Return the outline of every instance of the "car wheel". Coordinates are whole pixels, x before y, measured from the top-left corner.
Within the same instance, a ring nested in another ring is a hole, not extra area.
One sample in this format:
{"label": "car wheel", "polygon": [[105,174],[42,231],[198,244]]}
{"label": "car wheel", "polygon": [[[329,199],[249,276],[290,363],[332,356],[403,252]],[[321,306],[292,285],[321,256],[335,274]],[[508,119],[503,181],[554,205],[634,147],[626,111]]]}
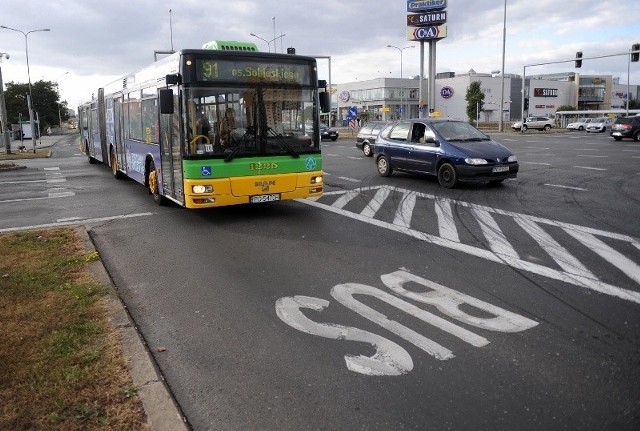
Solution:
{"label": "car wheel", "polygon": [[438,170],[438,180],[441,186],[447,188],[453,188],[457,183],[457,174],[455,169],[453,165],[449,163],[443,163]]}
{"label": "car wheel", "polygon": [[525,131],[529,128],[525,125],[523,125],[522,128],[523,131]]}
{"label": "car wheel", "polygon": [[363,143],[363,152],[366,157],[371,157],[373,154],[373,152],[370,146],[370,145],[365,143],[364,145]]}
{"label": "car wheel", "polygon": [[544,126],[544,131],[549,131],[551,128],[551,126],[547,124],[547,125]]}
{"label": "car wheel", "polygon": [[640,132],[636,132],[636,133],[633,138],[634,141],[636,141],[640,140]]}
{"label": "car wheel", "polygon": [[330,139],[333,141],[336,141],[337,139],[337,137],[335,137]]}
{"label": "car wheel", "polygon": [[377,163],[377,168],[380,176],[387,177],[391,175],[392,173],[392,169],[388,157],[383,155],[378,158]]}
{"label": "car wheel", "polygon": [[584,131],[584,127],[582,126],[581,126],[577,129],[580,131]]}

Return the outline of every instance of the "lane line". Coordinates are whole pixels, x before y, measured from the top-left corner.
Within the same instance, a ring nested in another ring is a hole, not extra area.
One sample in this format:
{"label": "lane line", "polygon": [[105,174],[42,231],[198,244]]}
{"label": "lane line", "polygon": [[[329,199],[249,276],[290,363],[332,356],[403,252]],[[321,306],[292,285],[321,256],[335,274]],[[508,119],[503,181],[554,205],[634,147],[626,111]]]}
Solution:
{"label": "lane line", "polygon": [[576,187],[566,186],[562,185],[548,184],[543,184],[546,186],[561,188],[569,189],[573,190],[582,191],[587,191],[587,189]]}
{"label": "lane line", "polygon": [[583,166],[572,166],[575,168],[584,169],[600,171],[607,171],[607,169],[605,168],[599,168]]}
{"label": "lane line", "polygon": [[0,233],[12,232],[28,230],[41,229],[64,226],[82,224],[88,224],[99,223],[107,221],[118,220],[139,217],[155,215],[152,213],[137,213],[135,214],[129,214],[114,216],[97,218],[85,219],[71,220],[45,224],[0,229]]}

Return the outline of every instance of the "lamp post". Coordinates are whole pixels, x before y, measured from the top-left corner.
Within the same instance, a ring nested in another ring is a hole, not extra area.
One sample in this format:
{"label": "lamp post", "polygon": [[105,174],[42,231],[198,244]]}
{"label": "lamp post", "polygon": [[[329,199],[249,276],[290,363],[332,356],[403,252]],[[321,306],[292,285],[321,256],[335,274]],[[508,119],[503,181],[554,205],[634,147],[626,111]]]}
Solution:
{"label": "lamp post", "polygon": [[5,26],[0,26],[0,28],[15,31],[20,33],[24,35],[25,40],[25,44],[26,60],[28,76],[28,86],[29,90],[28,99],[28,105],[30,122],[32,139],[33,148],[33,152],[36,153],[36,142],[34,126],[34,122],[32,104],[33,103],[32,96],[32,90],[31,86],[30,73],[28,51],[28,35],[31,33],[38,32],[51,31],[48,28],[44,29],[36,29],[25,32],[21,30],[16,29]]}
{"label": "lamp post", "polygon": [[506,12],[507,0],[504,0],[504,5],[503,28],[502,53],[501,83],[501,100],[500,107],[499,128],[499,132],[503,132],[503,127],[504,105],[504,87],[505,55],[506,33]]}
{"label": "lamp post", "polygon": [[[4,88],[3,84],[1,66],[0,69],[0,123],[2,124],[2,128],[0,128],[0,133],[4,142],[5,149],[7,154],[11,154],[10,139],[10,135],[8,122],[8,118],[5,101],[4,94]],[[9,59],[9,54],[0,51],[0,66],[3,58]]]}
{"label": "lamp post", "polygon": [[261,40],[268,44],[268,51],[271,52],[270,49],[270,41],[267,40],[253,33],[250,33],[250,36],[252,36]]}
{"label": "lamp post", "polygon": [[[58,94],[58,98],[60,98],[60,93],[58,81],[59,78],[68,74],[69,73],[68,71],[64,73],[56,78],[55,83],[56,81],[56,87]],[[57,100],[59,115],[59,129],[61,132],[61,113],[60,108],[61,102],[58,102]]]}
{"label": "lamp post", "polygon": [[273,41],[274,45],[274,53],[277,52],[276,44],[275,41],[284,37],[287,34],[282,34],[278,36],[271,40],[267,40],[253,33],[249,33],[251,34],[249,35],[257,38],[267,43],[269,52],[271,52],[271,44]]}
{"label": "lamp post", "polygon": [[[403,79],[403,51],[406,49],[410,48],[414,48],[414,46],[407,46],[402,48],[395,46],[391,45],[387,45],[387,47],[393,48],[397,49],[400,53],[400,78]],[[402,86],[401,91],[401,111],[405,110],[404,109],[403,102],[403,96],[404,90]],[[401,119],[403,116],[403,112],[401,112]]]}

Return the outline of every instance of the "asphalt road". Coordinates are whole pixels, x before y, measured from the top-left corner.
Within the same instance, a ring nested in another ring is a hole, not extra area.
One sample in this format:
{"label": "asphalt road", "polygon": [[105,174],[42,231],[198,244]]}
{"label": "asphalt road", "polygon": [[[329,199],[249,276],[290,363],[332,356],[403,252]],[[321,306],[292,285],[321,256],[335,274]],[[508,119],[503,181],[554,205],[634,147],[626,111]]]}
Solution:
{"label": "asphalt road", "polygon": [[73,141],[59,143],[52,159],[26,162],[28,169],[0,174],[0,231],[27,226],[74,222],[86,224],[106,267],[193,430],[226,429],[638,429],[640,422],[640,261],[640,191],[640,143],[584,133],[532,134],[495,136],[518,155],[521,165],[519,177],[498,187],[468,184],[452,190],[441,189],[433,178],[396,174],[389,178],[378,177],[372,160],[364,157],[349,139],[326,143],[323,156],[327,192],[318,200],[196,211],[156,206],[139,184],[113,179],[107,166],[91,166],[77,152]]}

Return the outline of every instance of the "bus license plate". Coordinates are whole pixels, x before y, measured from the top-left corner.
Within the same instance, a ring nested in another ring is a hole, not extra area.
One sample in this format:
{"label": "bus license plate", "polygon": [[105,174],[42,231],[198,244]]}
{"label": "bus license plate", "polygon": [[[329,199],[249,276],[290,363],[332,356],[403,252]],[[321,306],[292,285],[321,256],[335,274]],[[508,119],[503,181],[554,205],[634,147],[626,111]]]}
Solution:
{"label": "bus license plate", "polygon": [[509,166],[496,166],[498,167],[494,167],[492,170],[493,173],[502,172],[510,171],[509,170]]}
{"label": "bus license plate", "polygon": [[257,203],[270,202],[279,201],[280,199],[280,194],[267,194],[263,195],[259,195],[251,196],[250,199],[250,203]]}

